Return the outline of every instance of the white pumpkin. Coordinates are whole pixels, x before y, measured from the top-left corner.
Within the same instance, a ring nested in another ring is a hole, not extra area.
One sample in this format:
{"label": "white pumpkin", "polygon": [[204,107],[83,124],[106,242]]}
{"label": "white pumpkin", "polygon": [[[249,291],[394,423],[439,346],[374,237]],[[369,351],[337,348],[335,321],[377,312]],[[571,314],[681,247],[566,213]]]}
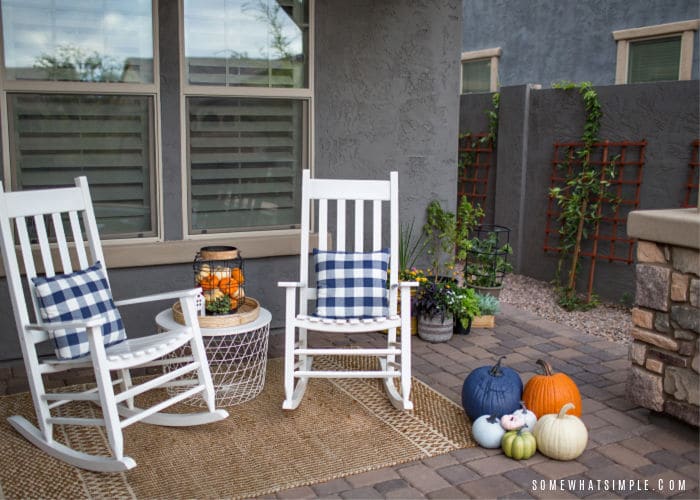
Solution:
{"label": "white pumpkin", "polygon": [[519,415],[513,414],[508,414],[501,417],[500,423],[504,430],[508,431],[513,430],[519,430],[525,426],[525,421],[523,417]]}
{"label": "white pumpkin", "polygon": [[498,417],[489,415],[482,415],[475,420],[472,426],[472,434],[479,445],[485,448],[500,448],[501,444],[501,440],[505,432],[500,422]]}
{"label": "white pumpkin", "polygon": [[512,413],[515,415],[520,416],[524,419],[525,425],[524,430],[532,432],[534,431],[534,428],[537,421],[537,417],[535,413],[526,408],[525,403],[521,400],[521,408]]}
{"label": "white pumpkin", "polygon": [[565,414],[575,407],[572,403],[568,403],[563,406],[558,414],[545,414],[537,421],[533,433],[536,439],[538,449],[544,455],[557,460],[573,460],[582,454],[586,447],[588,439],[588,433],[584,423],[577,416]]}

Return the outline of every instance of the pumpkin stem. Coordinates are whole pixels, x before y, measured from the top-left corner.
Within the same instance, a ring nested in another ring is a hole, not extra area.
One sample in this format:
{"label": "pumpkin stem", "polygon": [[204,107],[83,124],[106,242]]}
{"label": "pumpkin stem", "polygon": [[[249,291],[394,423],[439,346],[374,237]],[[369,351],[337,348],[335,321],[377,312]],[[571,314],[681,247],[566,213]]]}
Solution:
{"label": "pumpkin stem", "polygon": [[540,359],[536,360],[536,364],[540,365],[543,369],[545,376],[549,376],[553,375],[553,371],[552,367],[550,363],[544,360]]}
{"label": "pumpkin stem", "polygon": [[494,415],[490,415],[487,419],[487,422],[492,423],[492,424],[498,422],[499,420],[499,418],[498,417]]}
{"label": "pumpkin stem", "polygon": [[520,406],[522,411],[525,412],[528,410],[526,406],[524,401],[520,401]]}
{"label": "pumpkin stem", "polygon": [[497,363],[493,366],[489,372],[491,375],[496,376],[501,376],[501,364],[502,360],[506,358],[506,356],[501,356],[497,361]]}
{"label": "pumpkin stem", "polygon": [[575,405],[572,403],[566,403],[561,409],[559,413],[557,418],[563,418],[569,410],[575,409]]}

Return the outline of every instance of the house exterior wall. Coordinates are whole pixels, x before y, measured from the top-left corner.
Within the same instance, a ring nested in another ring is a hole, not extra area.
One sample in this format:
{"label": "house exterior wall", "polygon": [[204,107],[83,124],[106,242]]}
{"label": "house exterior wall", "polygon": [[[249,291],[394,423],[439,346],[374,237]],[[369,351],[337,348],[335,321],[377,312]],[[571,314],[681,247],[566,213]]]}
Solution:
{"label": "house exterior wall", "polygon": [[[533,83],[548,88],[554,82],[563,80],[578,81],[590,81],[595,85],[609,85],[614,83],[615,77],[617,47],[612,35],[613,31],[675,22],[699,18],[697,0],[585,0],[562,0],[554,2],[547,0],[463,0],[463,52],[500,47],[503,51],[499,61],[499,85],[503,87]],[[699,55],[698,33],[695,32],[692,79],[698,80]]]}
{"label": "house exterior wall", "polygon": [[[514,248],[512,259],[516,272],[547,281],[555,277],[558,256],[543,251],[544,235],[554,142],[577,141],[581,137],[585,116],[581,97],[576,90],[532,89],[526,85],[501,88],[497,152],[496,183],[490,187],[490,194],[495,200],[495,223],[512,229],[510,240]],[[599,136],[601,140],[618,141],[647,141],[640,194],[640,209],[679,208],[683,202],[692,152],[692,143],[698,136],[700,92],[696,81],[600,86],[597,90],[603,114]],[[634,266],[621,263],[597,260],[594,292],[602,297],[616,301],[634,296]],[[462,95],[462,132],[483,114],[483,96],[479,94]],[[584,257],[579,289],[585,290],[589,259]],[[477,116],[469,119],[464,114]]]}
{"label": "house exterior wall", "polygon": [[[390,170],[400,172],[401,221],[415,220],[422,226],[426,204],[434,197],[452,205],[456,202],[456,169],[459,98],[455,88],[458,80],[461,31],[461,4],[458,0],[442,1],[438,7],[420,0],[362,1],[348,3],[341,0],[315,1],[316,26],[315,37],[315,175],[320,177],[388,178]],[[180,112],[177,2],[170,0],[161,0],[159,5],[160,81],[163,200],[164,212],[179,215],[181,191]],[[246,293],[272,312],[272,329],[284,324],[284,292],[276,286],[277,282],[298,280],[298,256],[245,259]],[[191,287],[194,281],[191,261],[177,264],[109,270],[115,299]],[[6,282],[0,279],[0,361],[21,358]],[[162,304],[133,306],[123,311],[127,332],[144,332],[155,327],[154,318],[158,311],[171,305]],[[165,222],[165,239],[180,239],[181,223],[177,216]]]}

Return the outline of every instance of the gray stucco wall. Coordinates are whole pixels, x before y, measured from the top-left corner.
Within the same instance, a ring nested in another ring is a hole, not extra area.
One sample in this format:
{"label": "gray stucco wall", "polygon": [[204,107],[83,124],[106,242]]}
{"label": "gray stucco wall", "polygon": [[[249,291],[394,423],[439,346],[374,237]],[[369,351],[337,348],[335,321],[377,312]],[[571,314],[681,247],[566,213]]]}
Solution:
{"label": "gray stucco wall", "polygon": [[[499,125],[497,181],[491,192],[496,201],[496,223],[512,227],[511,240],[515,249],[513,258],[517,272],[547,281],[555,277],[557,255],[543,253],[544,231],[554,142],[579,140],[584,122],[584,109],[579,92],[547,89],[532,90],[522,86],[502,88]],[[691,142],[700,136],[700,91],[696,81],[649,84],[601,86],[597,89],[603,112],[600,139],[614,141],[647,141],[639,209],[678,208],[683,200],[692,152]],[[596,266],[595,292],[608,299],[619,301],[625,293],[634,295],[634,267],[624,264],[599,261]],[[470,102],[480,103],[479,95],[462,95],[462,108],[471,109]],[[585,290],[589,259],[585,258],[580,277],[580,289]]]}
{"label": "gray stucco wall", "polygon": [[[315,175],[319,177],[387,178],[390,170],[400,171],[401,220],[408,221],[415,217],[418,228],[423,224],[426,204],[436,197],[452,207],[456,200],[456,169],[459,99],[457,89],[461,32],[461,3],[456,0],[441,2],[439,6],[419,0],[363,1],[316,0]],[[177,9],[175,0],[160,0],[161,104],[164,209],[170,218],[165,225],[165,239],[173,240],[181,237],[180,207],[181,175],[179,116],[179,75],[177,67]],[[277,281],[298,280],[298,257],[285,257],[246,259],[246,292],[271,311],[274,329],[284,323],[283,291],[276,286]],[[110,275],[115,299],[191,287],[194,280],[190,262],[176,265],[111,270]],[[18,359],[20,355],[5,279],[0,282],[0,360]],[[143,332],[154,327],[154,314],[171,304],[162,304],[133,306],[123,311],[127,332]]]}
{"label": "gray stucco wall", "polygon": [[390,171],[399,170],[401,220],[408,223],[414,218],[418,229],[423,224],[427,204],[433,199],[439,199],[452,207],[456,199],[456,165],[459,110],[457,83],[459,79],[460,1],[424,2],[419,0],[357,1],[330,0],[317,2],[316,105],[316,145],[315,172],[318,177],[387,178]]}
{"label": "gray stucco wall", "polygon": [[[536,82],[546,87],[559,80],[590,81],[596,85],[614,84],[616,63],[616,43],[612,35],[612,31],[694,19],[700,16],[697,0],[556,0],[463,0],[464,17],[462,51],[471,51],[499,47],[503,50],[499,63],[499,82],[502,87]],[[698,35],[696,32],[692,79],[698,79],[699,53]]]}

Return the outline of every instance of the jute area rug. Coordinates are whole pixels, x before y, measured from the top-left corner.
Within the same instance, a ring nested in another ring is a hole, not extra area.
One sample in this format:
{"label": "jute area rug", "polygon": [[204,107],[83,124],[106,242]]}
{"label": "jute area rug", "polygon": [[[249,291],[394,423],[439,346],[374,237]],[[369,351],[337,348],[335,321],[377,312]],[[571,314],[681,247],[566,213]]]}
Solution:
{"label": "jute area rug", "polygon": [[[168,428],[137,423],[125,429],[125,453],[137,461],[137,467],[125,473],[94,473],[74,468],[48,456],[27,442],[8,425],[6,416],[22,414],[34,420],[30,395],[23,393],[0,398],[0,498],[107,498],[244,498],[261,496],[294,487],[318,483],[357,473],[446,453],[456,449],[474,446],[468,421],[462,408],[414,378],[412,386],[415,411],[398,412],[389,403],[379,381],[355,379],[311,379],[301,405],[294,411],[282,411],[283,390],[281,358],[268,361],[265,388],[257,398],[229,409],[230,417],[223,421],[203,426],[183,428]],[[62,426],[55,429],[55,438],[89,453],[108,454],[102,428]],[[361,358],[327,357],[315,360],[315,366],[369,368],[374,361]],[[99,415],[99,408],[78,402],[64,414]],[[190,407],[182,405],[181,411],[193,411]]]}

